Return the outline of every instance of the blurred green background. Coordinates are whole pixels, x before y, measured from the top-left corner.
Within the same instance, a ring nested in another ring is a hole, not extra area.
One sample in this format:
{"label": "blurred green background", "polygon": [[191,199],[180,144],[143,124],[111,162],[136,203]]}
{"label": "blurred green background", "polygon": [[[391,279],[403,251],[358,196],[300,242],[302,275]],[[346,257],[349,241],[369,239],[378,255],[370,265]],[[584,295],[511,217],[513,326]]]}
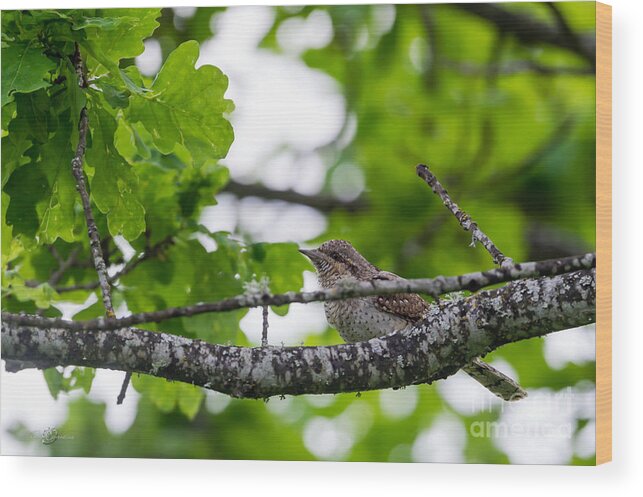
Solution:
{"label": "blurred green background", "polygon": [[[238,109],[230,116],[237,136],[226,161],[232,179],[216,197],[217,207],[203,209],[202,222],[213,231],[227,230],[246,242],[294,242],[311,246],[331,238],[347,238],[377,266],[410,278],[458,274],[491,268],[493,263],[482,247],[470,248],[471,239],[414,173],[416,163],[427,163],[456,200],[505,253],[517,261],[545,259],[595,250],[595,81],[591,50],[596,16],[594,2],[564,2],[553,7],[544,3],[490,4],[491,12],[464,5],[408,5],[198,8],[162,9],[161,24],[136,63],[148,77],[182,41],[195,39],[202,43],[202,61],[219,66],[230,79],[230,96]],[[59,439],[47,446],[41,443],[38,426],[25,414],[3,419],[11,438],[10,452],[84,456],[380,461],[527,462],[589,464],[594,462],[594,380],[593,327],[505,346],[486,358],[513,374],[531,392],[528,400],[506,407],[461,373],[436,385],[360,394],[274,398],[267,402],[234,399],[149,377],[136,377],[123,407],[114,405],[122,374],[98,371],[89,395],[77,389],[34,407],[57,413]],[[174,261],[174,273],[160,264],[143,265],[125,281],[125,288],[146,287],[145,298],[123,289],[117,296],[133,311],[179,304],[178,275],[201,292],[196,300],[222,297],[209,292],[217,278],[202,270],[212,261],[196,242],[168,249],[163,261]],[[271,343],[318,345],[340,343],[339,335],[324,324],[321,305],[305,310],[293,305],[286,318],[271,314]],[[225,328],[227,341],[255,345],[260,322],[243,311],[212,321],[158,325],[190,336],[196,326],[211,326],[208,337],[224,342],[217,333]],[[272,260],[273,281],[285,272],[282,290],[299,290],[303,271],[313,269],[287,244]],[[504,23],[497,10],[525,23]],[[315,285],[311,273],[305,273],[306,286]],[[297,328],[296,340],[287,334]]]}

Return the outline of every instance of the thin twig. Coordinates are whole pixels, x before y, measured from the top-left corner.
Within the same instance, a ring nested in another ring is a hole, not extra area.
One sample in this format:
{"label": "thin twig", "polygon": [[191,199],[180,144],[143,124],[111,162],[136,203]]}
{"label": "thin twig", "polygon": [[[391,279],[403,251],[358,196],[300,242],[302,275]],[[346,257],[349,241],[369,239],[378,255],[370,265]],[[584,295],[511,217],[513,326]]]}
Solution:
{"label": "thin twig", "polygon": [[[122,269],[113,275],[108,277],[108,282],[112,284],[122,277],[130,272],[144,261],[156,256],[161,252],[169,245],[173,243],[173,236],[168,236],[137,257],[130,259]],[[63,287],[59,287],[55,288],[56,292],[62,293],[79,290],[92,290],[96,288],[101,284],[97,281],[84,283]]]}
{"label": "thin twig", "polygon": [[502,267],[509,267],[513,265],[512,259],[504,255],[495,245],[492,241],[478,226],[471,218],[468,214],[461,210],[457,204],[451,199],[447,192],[425,164],[419,164],[416,169],[418,175],[431,187],[432,191],[442,199],[443,203],[452,213],[465,231],[470,231],[474,240],[480,241],[481,243],[489,253],[496,264]]}
{"label": "thin twig", "polygon": [[76,246],[70,253],[67,259],[63,260],[59,263],[59,267],[50,277],[48,281],[49,285],[53,287],[58,283],[64,274],[76,261],[77,257],[80,247]]}
{"label": "thin twig", "polygon": [[50,326],[73,330],[113,330],[149,322],[159,322],[178,317],[186,317],[206,313],[231,311],[244,308],[261,307],[267,305],[281,306],[293,303],[304,303],[339,300],[350,298],[377,295],[389,295],[399,293],[419,293],[433,296],[465,290],[472,291],[500,283],[522,279],[558,275],[582,269],[590,269],[596,266],[596,253],[589,253],[585,255],[537,262],[529,262],[504,266],[485,271],[450,277],[440,276],[435,278],[391,281],[387,280],[375,280],[308,292],[290,292],[275,295],[265,292],[249,292],[216,302],[196,304],[182,307],[169,308],[157,311],[139,313],[118,319],[110,318],[99,318],[83,321],[71,321],[58,318],[44,318],[27,314],[20,315],[3,312],[2,319],[30,326]]}
{"label": "thin twig", "polygon": [[[81,109],[79,123],[79,138],[75,155],[71,162],[73,175],[76,181],[76,186],[81,198],[86,221],[91,253],[97,273],[103,301],[107,318],[116,318],[111,297],[111,287],[108,277],[106,265],[102,250],[99,232],[93,215],[88,191],[84,176],[83,164],[86,147],[87,135],[89,131],[89,121],[87,107],[85,106]],[[72,59],[78,79],[79,86],[84,89],[88,88],[88,83],[78,43],[75,43],[75,51]],[[126,375],[121,391],[126,390],[129,383],[129,375]],[[124,394],[119,396],[117,403],[121,404],[124,398]]]}
{"label": "thin twig", "polygon": [[263,327],[262,332],[262,338],[261,342],[263,347],[269,346],[268,345],[268,312],[269,306],[265,304],[262,308]]}
{"label": "thin twig", "polygon": [[53,257],[54,257],[59,264],[63,264],[64,260],[58,251],[53,245],[49,245],[48,248]]}
{"label": "thin twig", "polygon": [[[76,188],[80,195],[87,226],[87,229],[94,266],[98,275],[104,305],[107,317],[114,317],[113,305],[111,299],[111,289],[108,279],[107,270],[103,256],[99,232],[93,215],[88,191],[84,176],[83,164],[89,127],[88,113],[86,106],[81,109],[79,124],[79,135],[77,149],[71,163],[73,175],[76,181]],[[87,88],[87,82],[78,44],[76,44],[73,60],[78,78],[78,83],[81,88]]]}
{"label": "thin twig", "polygon": [[133,372],[127,371],[123,381],[121,387],[119,394],[117,398],[117,404],[120,405],[122,404],[125,398],[128,387],[131,379],[132,373]]}

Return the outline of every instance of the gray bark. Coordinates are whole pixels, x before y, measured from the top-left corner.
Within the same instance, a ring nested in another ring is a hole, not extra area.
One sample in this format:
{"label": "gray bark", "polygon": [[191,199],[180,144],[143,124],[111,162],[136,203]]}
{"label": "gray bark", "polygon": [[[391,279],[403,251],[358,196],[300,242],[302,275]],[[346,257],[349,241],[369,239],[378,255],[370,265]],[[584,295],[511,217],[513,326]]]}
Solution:
{"label": "gray bark", "polygon": [[450,376],[473,359],[505,344],[595,322],[596,281],[594,268],[557,276],[513,282],[499,289],[481,292],[471,297],[441,302],[432,306],[425,319],[413,328],[364,342],[321,347],[263,347],[251,348],[216,345],[173,335],[131,328],[112,330],[72,330],[55,327],[56,320],[49,320],[50,326],[42,326],[46,319],[37,326],[20,324],[18,315],[4,314],[2,325],[2,352],[5,359],[34,363],[41,367],[77,365],[137,372],[194,384],[238,397],[261,398],[286,394],[313,394],[361,391],[428,383]]}

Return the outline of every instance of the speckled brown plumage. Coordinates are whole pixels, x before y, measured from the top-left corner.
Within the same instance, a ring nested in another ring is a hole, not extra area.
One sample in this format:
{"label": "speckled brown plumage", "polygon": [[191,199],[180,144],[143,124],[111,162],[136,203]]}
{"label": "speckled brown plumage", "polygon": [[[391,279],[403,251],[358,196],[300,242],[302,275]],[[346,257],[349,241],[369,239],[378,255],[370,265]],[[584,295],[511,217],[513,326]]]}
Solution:
{"label": "speckled brown plumage", "polygon": [[[344,340],[348,342],[362,341],[403,329],[419,321],[428,308],[427,304],[418,294],[393,294],[395,295],[365,297],[325,303],[326,316],[330,324],[336,328]],[[397,275],[381,270],[366,260],[350,243],[343,240],[333,240],[323,243],[317,250],[301,250],[305,255],[310,258],[317,270],[320,284],[326,288],[341,284],[364,281],[401,279]]]}

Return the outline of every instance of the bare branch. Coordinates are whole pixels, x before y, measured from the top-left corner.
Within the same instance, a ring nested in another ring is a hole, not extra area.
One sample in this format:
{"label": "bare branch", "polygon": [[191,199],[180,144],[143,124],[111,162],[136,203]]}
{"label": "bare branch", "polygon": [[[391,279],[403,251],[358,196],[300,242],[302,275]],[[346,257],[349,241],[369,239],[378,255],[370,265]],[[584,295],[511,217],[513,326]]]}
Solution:
{"label": "bare branch", "polygon": [[[97,274],[106,315],[109,318],[115,318],[114,310],[111,297],[111,287],[108,277],[106,265],[102,249],[100,235],[93,215],[88,191],[84,175],[83,166],[89,123],[87,107],[83,106],[80,113],[79,126],[79,138],[75,155],[71,162],[73,175],[76,181],[76,186],[81,198],[88,231],[90,249]],[[79,86],[84,89],[88,87],[88,83],[78,43],[75,43],[75,50],[72,59],[76,72]],[[126,390],[129,383],[129,375],[126,375],[123,385],[122,391]],[[122,403],[123,397],[119,396],[118,404]]]}
{"label": "bare branch", "polygon": [[[89,123],[87,108],[83,107],[80,112],[78,144],[75,155],[71,162],[73,175],[76,181],[76,188],[80,195],[85,216],[93,261],[97,272],[106,314],[110,319],[115,316],[111,299],[111,289],[108,279],[107,271],[102,251],[99,233],[92,211],[89,195],[84,175],[83,166]],[[78,44],[76,42],[74,55],[72,59],[78,76],[78,83],[81,88],[87,88],[87,82]]]}
{"label": "bare branch", "polygon": [[131,380],[132,372],[128,371],[127,371],[122,383],[117,399],[117,404],[120,405],[122,404],[126,396],[126,394],[129,384]]}
{"label": "bare branch", "polygon": [[591,67],[557,66],[544,65],[530,60],[517,60],[511,61],[501,64],[489,64],[481,65],[465,61],[459,61],[447,59],[442,59],[441,63],[446,67],[467,76],[473,76],[484,75],[489,71],[493,71],[500,75],[514,75],[529,72],[533,72],[545,76],[595,76],[595,70]]}
{"label": "bare branch", "polygon": [[270,200],[281,200],[286,202],[309,206],[323,212],[329,212],[338,209],[343,209],[349,212],[355,212],[363,210],[367,208],[367,203],[363,197],[359,197],[355,200],[345,201],[326,195],[321,194],[315,195],[307,195],[296,192],[292,190],[274,190],[259,184],[245,184],[233,181],[230,181],[224,189],[240,198],[247,197],[257,197]]}
{"label": "bare branch", "polygon": [[261,343],[263,347],[268,346],[268,329],[269,325],[268,318],[268,312],[269,306],[265,304],[262,308],[262,318],[263,322],[262,335]]}
{"label": "bare branch", "polygon": [[554,27],[526,15],[508,10],[497,5],[481,3],[467,3],[455,5],[459,8],[486,20],[495,25],[497,29],[511,34],[526,44],[532,44],[545,43],[567,49],[576,53],[588,62],[593,67],[595,63],[595,37],[591,35],[579,37],[577,42],[570,39],[567,33],[561,31],[560,25]]}
{"label": "bare branch", "polygon": [[58,283],[64,274],[69,268],[75,264],[80,248],[78,245],[70,253],[67,259],[61,260],[59,263],[59,268],[52,273],[48,281],[48,284],[53,287]]}
{"label": "bare branch", "polygon": [[215,302],[198,304],[182,307],[169,308],[158,311],[139,313],[118,319],[100,318],[84,321],[70,321],[59,318],[44,318],[32,315],[20,315],[3,312],[2,319],[13,323],[38,327],[54,327],[72,330],[110,330],[137,325],[148,322],[158,322],[179,317],[187,317],[203,313],[222,312],[267,305],[281,306],[293,303],[307,303],[319,301],[327,301],[374,295],[387,295],[399,293],[419,293],[434,296],[462,290],[474,291],[484,287],[504,282],[534,277],[559,275],[580,269],[595,268],[596,258],[594,252],[580,256],[536,262],[530,262],[452,277],[439,276],[435,278],[390,281],[382,280],[345,285],[309,292],[291,292],[273,295],[266,293],[251,292]]}
{"label": "bare branch", "polygon": [[499,250],[488,236],[480,230],[478,226],[471,218],[468,214],[461,210],[457,204],[451,199],[448,193],[433,174],[432,174],[427,166],[423,164],[419,164],[416,169],[418,175],[431,187],[432,191],[442,199],[444,205],[451,211],[465,231],[470,231],[474,240],[479,240],[492,257],[493,261],[498,265],[502,267],[509,267],[513,265],[512,259],[506,256]]}
{"label": "bare branch", "polygon": [[[108,277],[108,282],[112,284],[117,281],[123,276],[127,274],[137,267],[141,263],[160,254],[164,250],[173,243],[173,237],[168,236],[137,257],[131,258],[122,269],[113,275]],[[101,284],[97,281],[84,283],[63,287],[56,287],[55,289],[58,293],[62,293],[79,290],[92,290],[96,288]]]}
{"label": "bare branch", "polygon": [[508,343],[587,324],[595,320],[595,269],[590,269],[548,278],[515,282],[499,289],[481,292],[471,297],[434,304],[423,321],[415,327],[364,342],[322,347],[262,347],[252,348],[216,345],[170,334],[126,328],[112,331],[93,329],[89,333],[58,328],[56,320],[49,319],[45,328],[19,324],[16,320],[2,319],[2,351],[5,359],[52,366],[78,365],[144,373],[201,386],[238,397],[257,398],[288,394],[313,394],[361,391],[428,383],[450,376],[473,359]]}

